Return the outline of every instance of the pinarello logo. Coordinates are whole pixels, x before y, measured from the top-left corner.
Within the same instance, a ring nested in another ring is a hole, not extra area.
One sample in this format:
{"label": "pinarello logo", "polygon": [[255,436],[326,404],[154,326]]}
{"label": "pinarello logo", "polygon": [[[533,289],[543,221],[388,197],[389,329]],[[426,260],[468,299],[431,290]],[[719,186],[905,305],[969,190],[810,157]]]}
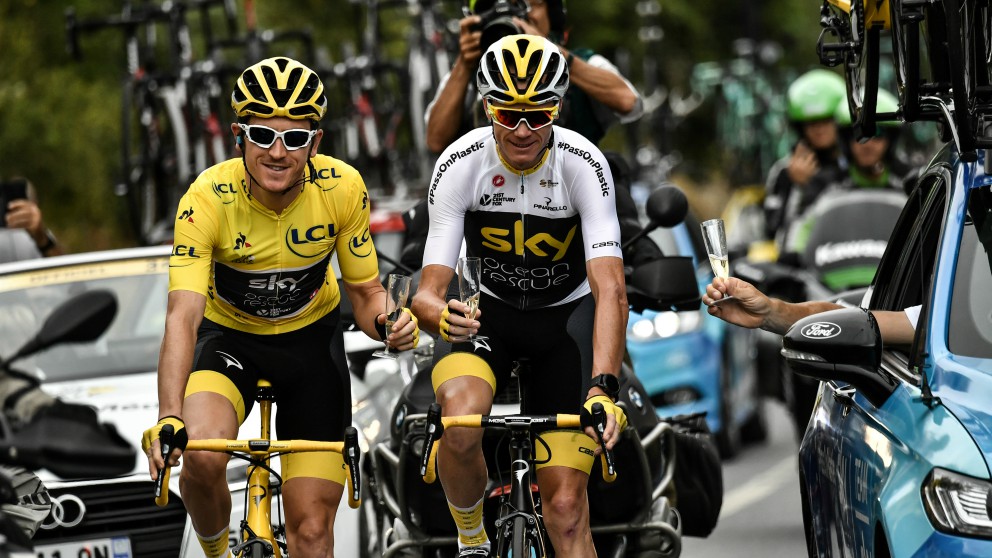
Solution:
{"label": "pinarello logo", "polygon": [[827,339],[835,337],[841,332],[841,328],[836,324],[828,322],[816,322],[805,327],[801,331],[801,335],[807,338],[814,339]]}
{"label": "pinarello logo", "polygon": [[499,174],[496,174],[492,179],[492,185],[495,187],[502,187],[505,183],[505,179],[503,175]]}

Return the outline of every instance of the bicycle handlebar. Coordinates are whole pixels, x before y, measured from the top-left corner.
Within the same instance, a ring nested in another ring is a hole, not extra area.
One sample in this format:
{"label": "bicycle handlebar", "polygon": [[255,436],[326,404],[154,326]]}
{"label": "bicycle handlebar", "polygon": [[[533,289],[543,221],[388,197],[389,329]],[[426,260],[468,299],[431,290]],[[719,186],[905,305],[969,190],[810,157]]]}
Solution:
{"label": "bicycle handlebar", "polygon": [[[358,509],[361,502],[360,458],[361,454],[356,427],[350,426],[346,428],[343,442],[334,442],[303,440],[281,440],[253,439],[247,440],[213,439],[189,440],[184,451],[207,451],[221,453],[232,453],[249,454],[257,457],[283,453],[330,451],[342,454],[346,467],[348,503],[352,509]],[[155,484],[155,503],[162,508],[168,503],[170,468],[168,464],[168,454],[176,448],[172,447],[173,427],[167,424],[162,427],[160,438],[163,458],[167,465],[161,470]]]}
{"label": "bicycle handlebar", "polygon": [[434,402],[428,409],[425,430],[425,439],[421,457],[420,473],[426,483],[433,483],[436,479],[436,464],[437,444],[446,428],[456,427],[475,428],[501,427],[530,429],[536,426],[543,430],[557,428],[573,428],[591,426],[599,435],[600,441],[603,479],[607,482],[613,482],[617,476],[612,451],[607,449],[602,436],[606,426],[606,414],[601,403],[593,404],[592,424],[585,424],[581,415],[568,414],[548,415],[483,415],[479,414],[442,417],[440,405]]}

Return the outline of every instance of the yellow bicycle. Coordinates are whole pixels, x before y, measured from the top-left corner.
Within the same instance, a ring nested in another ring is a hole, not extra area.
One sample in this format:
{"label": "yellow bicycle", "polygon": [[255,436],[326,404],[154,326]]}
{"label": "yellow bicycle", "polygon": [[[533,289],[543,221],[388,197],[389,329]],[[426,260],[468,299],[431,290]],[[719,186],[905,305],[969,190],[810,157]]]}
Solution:
{"label": "yellow bicycle", "polygon": [[[341,453],[344,458],[347,474],[346,490],[349,506],[356,510],[360,505],[360,453],[357,430],[350,426],[346,428],[344,442],[328,442],[304,440],[271,440],[271,416],[274,391],[269,381],[259,380],[256,396],[259,406],[261,422],[260,438],[245,440],[215,439],[189,440],[184,451],[207,451],[225,453],[248,462],[248,471],[245,510],[245,516],[242,520],[240,541],[232,550],[233,556],[241,558],[287,558],[285,530],[280,519],[274,529],[272,518],[273,486],[281,486],[281,478],[270,466],[270,458],[283,454],[298,452],[331,451]],[[155,488],[155,502],[160,507],[168,504],[170,468],[166,467],[158,477]],[[173,431],[171,425],[165,425],[160,435],[163,459],[171,452]],[[278,481],[273,485],[270,481],[274,474]]]}

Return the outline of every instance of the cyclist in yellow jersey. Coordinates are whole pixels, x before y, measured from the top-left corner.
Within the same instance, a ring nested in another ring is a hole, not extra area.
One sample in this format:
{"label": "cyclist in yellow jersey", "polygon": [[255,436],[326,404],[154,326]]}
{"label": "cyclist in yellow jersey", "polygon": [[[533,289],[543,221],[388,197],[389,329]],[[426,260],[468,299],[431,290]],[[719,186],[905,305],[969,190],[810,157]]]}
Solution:
{"label": "cyclist in yellow jersey", "polygon": [[[173,425],[181,439],[236,438],[239,426],[251,410],[257,378],[264,377],[273,384],[279,406],[275,430],[280,438],[338,441],[351,421],[349,374],[345,363],[339,304],[341,295],[331,263],[332,253],[337,255],[346,294],[353,303],[356,322],[372,339],[384,338],[386,294],[380,282],[375,249],[369,234],[369,198],[360,174],[344,162],[316,152],[323,133],[317,126],[327,107],[321,81],[315,73],[295,60],[276,56],[248,67],[239,78],[231,99],[238,121],[230,126],[242,156],[208,168],[195,181],[180,201],[175,226],[166,329],[160,356],[158,382],[160,421],[142,437],[153,479],[164,466],[157,439],[163,424]],[[336,453],[303,453],[282,457],[283,494],[289,550],[293,557],[333,557],[333,525],[344,482],[343,461]],[[185,457],[179,487],[196,533],[208,558],[227,556],[231,501],[225,476],[227,456],[197,451]],[[419,330],[409,311],[403,314],[387,337],[391,347],[404,351],[417,345]],[[169,461],[177,463],[181,450],[176,450]]]}

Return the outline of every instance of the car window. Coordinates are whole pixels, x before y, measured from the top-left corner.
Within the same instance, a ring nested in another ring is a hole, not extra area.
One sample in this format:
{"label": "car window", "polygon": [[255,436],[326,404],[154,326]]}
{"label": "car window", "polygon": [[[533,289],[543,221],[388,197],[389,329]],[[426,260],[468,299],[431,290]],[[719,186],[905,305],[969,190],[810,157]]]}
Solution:
{"label": "car window", "polygon": [[967,220],[963,229],[961,245],[956,265],[950,310],[948,337],[948,347],[952,353],[971,357],[992,359],[992,280],[992,217],[992,193],[989,188],[973,189],[969,196]]}
{"label": "car window", "polygon": [[114,293],[118,303],[117,313],[107,332],[94,342],[60,345],[14,363],[15,368],[34,374],[46,381],[56,381],[155,371],[164,328],[167,305],[168,277],[168,257],[136,261],[106,262],[82,266],[34,271],[6,276],[0,279],[0,357],[9,356],[38,332],[48,315],[59,305],[78,293],[105,289]]}
{"label": "car window", "polygon": [[877,272],[870,309],[902,310],[908,307],[922,304],[926,293],[932,280],[939,242],[946,210],[948,176],[943,172],[935,172],[924,177],[910,196],[891,237],[897,242],[890,242]]}

